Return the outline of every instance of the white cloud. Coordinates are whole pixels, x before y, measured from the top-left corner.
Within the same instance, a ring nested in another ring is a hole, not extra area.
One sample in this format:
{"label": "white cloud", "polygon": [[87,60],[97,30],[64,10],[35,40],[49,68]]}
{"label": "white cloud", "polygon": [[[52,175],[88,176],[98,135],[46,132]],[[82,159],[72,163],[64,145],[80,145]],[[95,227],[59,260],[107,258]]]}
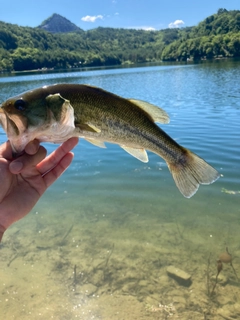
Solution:
{"label": "white cloud", "polygon": [[87,15],[87,16],[81,18],[82,21],[89,22],[94,22],[98,19],[101,19],[102,21],[103,17],[102,15],[92,16]]}
{"label": "white cloud", "polygon": [[183,20],[175,20],[175,21],[170,23],[168,26],[170,28],[178,28],[182,26],[184,24],[185,24]]}

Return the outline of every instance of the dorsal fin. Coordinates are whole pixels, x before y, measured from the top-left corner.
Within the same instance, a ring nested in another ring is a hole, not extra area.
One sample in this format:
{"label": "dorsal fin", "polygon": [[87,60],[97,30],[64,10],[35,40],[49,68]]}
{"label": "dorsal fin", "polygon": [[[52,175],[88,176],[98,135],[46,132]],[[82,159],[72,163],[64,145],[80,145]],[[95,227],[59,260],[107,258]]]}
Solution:
{"label": "dorsal fin", "polygon": [[152,121],[161,123],[166,124],[170,122],[170,120],[168,114],[162,109],[154,105],[144,101],[140,100],[133,99],[129,99],[129,101],[133,103],[143,110],[148,114]]}

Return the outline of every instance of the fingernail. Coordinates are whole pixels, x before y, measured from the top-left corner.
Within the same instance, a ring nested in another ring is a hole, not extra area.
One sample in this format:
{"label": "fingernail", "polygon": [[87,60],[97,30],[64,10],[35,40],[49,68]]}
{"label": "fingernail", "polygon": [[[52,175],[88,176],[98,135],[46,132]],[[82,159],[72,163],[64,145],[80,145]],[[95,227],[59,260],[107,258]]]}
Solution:
{"label": "fingernail", "polygon": [[17,173],[20,172],[23,167],[23,163],[19,161],[15,161],[11,162],[9,168],[10,168],[10,172],[11,170],[13,173]]}

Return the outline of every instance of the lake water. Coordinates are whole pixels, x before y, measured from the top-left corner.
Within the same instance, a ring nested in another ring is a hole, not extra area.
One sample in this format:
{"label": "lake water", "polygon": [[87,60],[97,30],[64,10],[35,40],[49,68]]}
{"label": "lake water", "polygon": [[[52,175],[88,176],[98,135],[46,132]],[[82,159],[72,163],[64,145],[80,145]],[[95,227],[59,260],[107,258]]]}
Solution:
{"label": "lake water", "polygon": [[[97,319],[101,320],[178,319],[240,319],[240,224],[240,61],[230,60],[184,65],[167,65],[114,69],[107,69],[60,73],[24,74],[0,77],[0,101],[32,88],[57,83],[81,83],[95,85],[127,98],[142,99],[162,107],[170,115],[171,123],[160,127],[181,144],[198,154],[216,168],[223,176],[214,184],[200,187],[194,198],[186,199],[179,193],[164,161],[156,155],[149,152],[149,163],[144,164],[129,155],[116,145],[107,144],[108,149],[100,149],[82,140],[74,150],[75,156],[73,163],[60,179],[48,190],[28,216],[8,229],[0,246],[0,305],[1,319]],[[191,275],[191,284],[176,280],[167,274],[167,268],[171,265]],[[220,254],[226,251],[226,246],[232,255],[232,265],[225,263],[214,288],[217,272],[217,261]],[[4,142],[7,136],[0,130],[0,143]],[[44,144],[50,153],[56,145]]]}

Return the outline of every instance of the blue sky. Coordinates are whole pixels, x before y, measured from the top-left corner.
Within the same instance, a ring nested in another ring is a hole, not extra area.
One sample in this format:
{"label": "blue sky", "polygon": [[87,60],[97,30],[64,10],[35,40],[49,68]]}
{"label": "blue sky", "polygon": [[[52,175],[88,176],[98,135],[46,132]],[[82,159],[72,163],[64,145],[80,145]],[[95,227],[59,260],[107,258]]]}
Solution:
{"label": "blue sky", "polygon": [[208,16],[217,12],[218,8],[225,8],[228,10],[240,10],[240,0],[181,0],[69,0],[65,1],[61,0],[1,0],[0,9],[0,20],[2,21],[25,26],[36,27],[44,20],[54,13],[57,13],[65,17],[84,30],[95,28],[99,26],[105,27],[124,28],[132,28],[153,29],[157,30],[172,27],[181,26],[183,27],[196,25],[202,20]]}

